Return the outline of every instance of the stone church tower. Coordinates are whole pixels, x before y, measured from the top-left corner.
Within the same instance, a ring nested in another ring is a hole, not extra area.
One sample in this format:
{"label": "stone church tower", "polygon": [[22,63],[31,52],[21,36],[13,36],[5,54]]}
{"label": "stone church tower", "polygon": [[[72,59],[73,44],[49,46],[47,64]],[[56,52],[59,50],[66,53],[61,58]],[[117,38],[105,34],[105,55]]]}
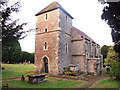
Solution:
{"label": "stone church tower", "polygon": [[54,2],[42,10],[38,13],[36,14],[37,20],[36,26],[37,28],[36,32],[35,45],[35,70],[38,71],[46,73],[58,74],[62,73],[63,69],[63,68],[68,67],[71,61],[71,55],[70,51],[71,47],[71,35],[72,21],[73,17],[64,9],[63,8],[59,3],[55,2]]}
{"label": "stone church tower", "polygon": [[98,74],[102,69],[103,64],[101,52],[100,45],[96,43],[96,42],[83,32],[72,26],[72,21],[73,17],[58,3],[57,2],[53,2],[45,8],[36,14],[37,20],[36,25],[37,31],[36,29],[35,48],[35,71],[38,71],[44,73],[49,73],[59,75],[57,74],[62,74],[65,68],[71,68],[72,70],[76,70],[82,73],[88,74],[89,73]]}

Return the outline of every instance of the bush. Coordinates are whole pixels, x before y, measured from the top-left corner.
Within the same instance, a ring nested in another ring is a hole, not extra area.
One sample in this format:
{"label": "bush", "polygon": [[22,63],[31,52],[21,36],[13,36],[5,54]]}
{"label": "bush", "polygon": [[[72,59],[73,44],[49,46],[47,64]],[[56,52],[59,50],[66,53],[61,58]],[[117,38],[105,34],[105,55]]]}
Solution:
{"label": "bush", "polygon": [[119,62],[120,60],[120,55],[114,51],[113,47],[112,45],[109,49],[107,57],[105,60],[105,65],[109,65],[112,64],[113,61],[115,61]]}
{"label": "bush", "polygon": [[119,73],[120,66],[120,62],[114,61],[113,61],[111,65],[109,66],[111,66],[110,75],[113,79],[115,79],[120,80],[120,71]]}

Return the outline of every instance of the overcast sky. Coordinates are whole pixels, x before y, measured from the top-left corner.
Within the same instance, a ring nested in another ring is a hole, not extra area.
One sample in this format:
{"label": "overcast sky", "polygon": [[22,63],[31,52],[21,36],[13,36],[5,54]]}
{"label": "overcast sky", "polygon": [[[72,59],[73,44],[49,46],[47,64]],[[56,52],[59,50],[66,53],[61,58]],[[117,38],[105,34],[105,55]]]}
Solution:
{"label": "overcast sky", "polygon": [[[101,21],[101,16],[103,8],[103,5],[98,2],[98,0],[56,0],[70,15],[74,17],[73,22],[73,26],[79,29],[85,33],[89,36],[101,46],[106,45],[113,45],[111,35],[111,30],[107,24],[102,20]],[[20,22],[28,22],[28,24],[29,25],[25,26],[24,30],[27,30],[32,28],[36,28],[36,19],[35,14],[37,13],[55,0],[21,0],[21,6],[23,6],[19,9],[22,10],[16,15],[14,15],[13,14],[14,18],[19,18],[20,20]],[[31,32],[25,39],[21,40],[20,41],[21,46],[23,51],[34,52],[35,42],[35,32]],[[19,0],[10,0],[10,4],[12,4]]]}

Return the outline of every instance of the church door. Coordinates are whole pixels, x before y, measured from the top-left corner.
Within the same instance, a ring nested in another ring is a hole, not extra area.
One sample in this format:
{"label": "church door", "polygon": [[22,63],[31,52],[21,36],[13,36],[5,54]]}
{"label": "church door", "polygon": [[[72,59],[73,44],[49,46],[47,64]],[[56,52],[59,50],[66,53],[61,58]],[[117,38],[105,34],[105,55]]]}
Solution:
{"label": "church door", "polygon": [[44,67],[44,72],[47,73],[48,73],[48,60],[45,56],[43,59],[43,65],[44,63],[43,67],[44,65],[43,69]]}

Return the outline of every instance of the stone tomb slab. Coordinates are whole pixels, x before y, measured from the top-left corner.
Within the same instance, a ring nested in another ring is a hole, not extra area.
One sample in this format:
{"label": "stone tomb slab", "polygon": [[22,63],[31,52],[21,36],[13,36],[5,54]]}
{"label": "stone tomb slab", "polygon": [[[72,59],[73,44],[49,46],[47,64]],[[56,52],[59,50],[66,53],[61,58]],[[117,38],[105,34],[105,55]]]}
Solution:
{"label": "stone tomb slab", "polygon": [[35,84],[47,81],[45,78],[46,74],[36,74],[32,75],[27,75],[28,79],[28,83]]}

